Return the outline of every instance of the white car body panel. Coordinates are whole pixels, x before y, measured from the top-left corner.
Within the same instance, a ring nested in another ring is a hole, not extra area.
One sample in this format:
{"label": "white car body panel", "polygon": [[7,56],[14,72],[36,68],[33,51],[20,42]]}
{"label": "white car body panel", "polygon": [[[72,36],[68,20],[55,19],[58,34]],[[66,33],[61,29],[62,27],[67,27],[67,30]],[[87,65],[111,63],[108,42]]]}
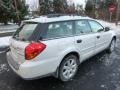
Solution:
{"label": "white car body panel", "polygon": [[[85,35],[75,36],[75,43],[76,47],[79,51],[80,56],[81,56],[80,60],[82,61],[88,58],[92,55],[94,54],[95,48],[94,49],[95,45],[95,38],[94,34],[87,34]],[[81,43],[77,43],[77,40],[82,40],[82,42]],[[84,47],[83,48],[83,46],[84,46]]]}
{"label": "white car body panel", "polygon": [[24,62],[25,61],[24,52],[25,47],[30,43],[28,43],[24,42],[15,40],[11,38],[10,40],[10,44],[11,54],[14,60],[20,64]]}
{"label": "white car body panel", "polygon": [[[109,46],[113,37],[112,33],[110,32],[112,31],[107,31],[109,32],[102,32],[96,33],[95,45],[95,49],[96,51],[95,52],[97,53],[103,50]],[[97,38],[97,36],[100,36],[100,38]]]}

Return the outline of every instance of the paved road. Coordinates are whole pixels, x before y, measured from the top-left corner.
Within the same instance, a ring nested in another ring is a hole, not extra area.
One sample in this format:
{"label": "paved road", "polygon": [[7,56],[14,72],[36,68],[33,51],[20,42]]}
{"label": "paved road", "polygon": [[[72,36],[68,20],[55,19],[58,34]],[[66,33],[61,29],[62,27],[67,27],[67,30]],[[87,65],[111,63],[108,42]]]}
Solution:
{"label": "paved road", "polygon": [[0,90],[120,90],[120,43],[118,40],[118,46],[115,51],[111,54],[108,54],[104,51],[97,55],[84,62],[80,65],[79,70],[76,76],[73,80],[73,81],[65,83],[61,82],[58,80],[52,77],[49,77],[41,79],[31,81],[27,81],[23,80],[15,74],[13,72],[9,67],[6,61],[6,55],[5,53],[1,53],[0,56]]}

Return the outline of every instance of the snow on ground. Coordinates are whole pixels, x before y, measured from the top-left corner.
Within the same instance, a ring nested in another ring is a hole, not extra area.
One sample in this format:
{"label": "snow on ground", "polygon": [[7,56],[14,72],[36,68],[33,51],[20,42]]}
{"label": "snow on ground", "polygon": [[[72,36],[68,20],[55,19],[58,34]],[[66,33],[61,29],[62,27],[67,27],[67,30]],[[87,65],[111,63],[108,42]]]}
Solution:
{"label": "snow on ground", "polygon": [[96,20],[103,25],[105,27],[109,27],[114,30],[120,30],[120,26],[119,25],[117,26],[116,27],[115,23],[112,23],[101,20]]}
{"label": "snow on ground", "polygon": [[0,64],[0,74],[6,71],[8,72],[9,70],[8,66],[6,65],[8,64]]}
{"label": "snow on ground", "polygon": [[0,23],[0,31],[8,31],[13,30],[17,30],[17,29],[19,26],[15,24],[2,25]]}
{"label": "snow on ground", "polygon": [[10,46],[9,45],[9,40],[11,36],[7,36],[9,37],[1,37],[0,40],[0,47]]}
{"label": "snow on ground", "polygon": [[120,25],[116,26],[115,23],[112,23],[101,20],[97,20],[100,24],[101,22],[101,26],[102,25],[105,27],[110,27],[111,30],[115,31],[116,35],[119,35],[120,33]]}

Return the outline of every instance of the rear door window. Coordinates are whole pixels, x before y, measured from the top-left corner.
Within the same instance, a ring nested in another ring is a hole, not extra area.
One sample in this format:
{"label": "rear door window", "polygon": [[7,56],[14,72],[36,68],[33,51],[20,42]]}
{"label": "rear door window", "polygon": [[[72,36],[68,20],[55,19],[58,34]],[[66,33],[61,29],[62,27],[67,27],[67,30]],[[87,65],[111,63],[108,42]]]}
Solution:
{"label": "rear door window", "polygon": [[47,33],[46,38],[52,38],[63,37],[72,35],[72,22],[61,22],[57,23],[52,23],[48,25],[48,29]]}

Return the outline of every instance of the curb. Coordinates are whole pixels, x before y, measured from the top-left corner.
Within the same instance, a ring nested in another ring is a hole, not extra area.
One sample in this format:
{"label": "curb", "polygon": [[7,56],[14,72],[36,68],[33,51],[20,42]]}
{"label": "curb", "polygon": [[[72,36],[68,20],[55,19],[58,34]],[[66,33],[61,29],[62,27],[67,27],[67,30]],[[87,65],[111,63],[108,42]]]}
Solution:
{"label": "curb", "polygon": [[7,33],[14,32],[17,30],[12,30],[10,31],[0,31],[0,35],[1,34]]}
{"label": "curb", "polygon": [[0,37],[11,36],[12,36],[14,32],[8,32],[4,33],[0,33]]}
{"label": "curb", "polygon": [[0,28],[0,31],[8,31],[17,30],[19,28],[9,28],[3,29],[5,28]]}

